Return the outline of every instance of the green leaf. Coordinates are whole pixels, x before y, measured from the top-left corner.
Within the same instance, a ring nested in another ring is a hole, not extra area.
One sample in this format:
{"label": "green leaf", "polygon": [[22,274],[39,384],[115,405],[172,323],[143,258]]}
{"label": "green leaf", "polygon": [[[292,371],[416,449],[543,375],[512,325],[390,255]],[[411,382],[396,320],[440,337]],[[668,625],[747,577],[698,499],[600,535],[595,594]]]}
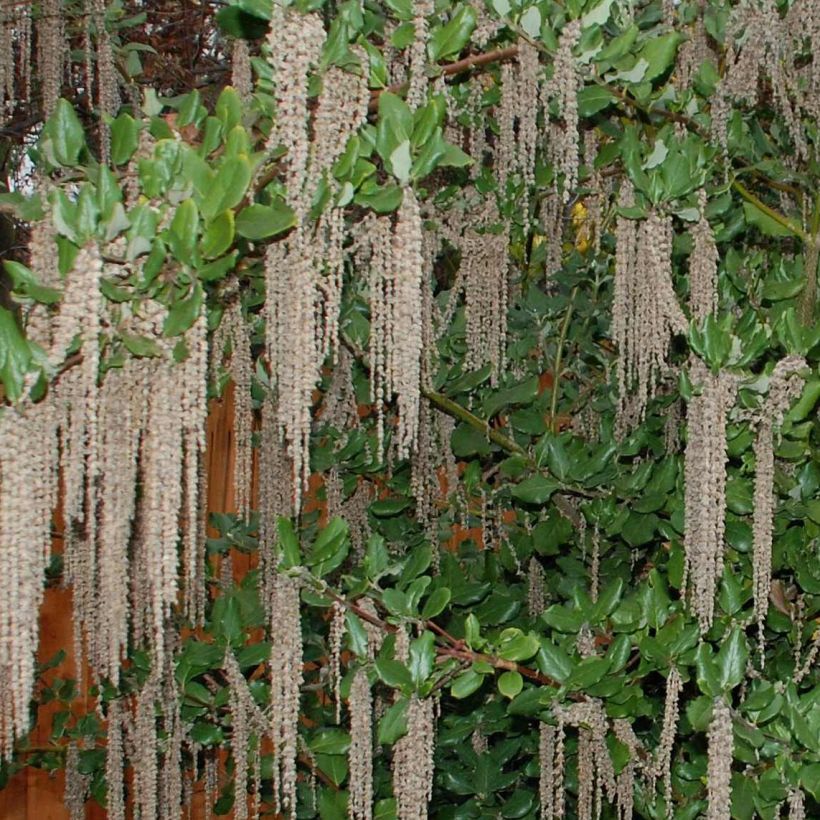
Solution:
{"label": "green leaf", "polygon": [[121,337],[124,345],[132,355],[139,357],[152,357],[162,355],[162,349],[156,341],[157,340],[147,337],[122,332]]}
{"label": "green leaf", "polygon": [[716,662],[719,672],[719,681],[723,691],[729,691],[742,682],[745,676],[747,662],[749,655],[746,637],[740,628],[735,626],[723,643],[716,657]]}
{"label": "green leaf", "polygon": [[188,296],[176,302],[171,306],[163,326],[163,332],[165,336],[170,337],[180,335],[190,328],[199,316],[201,312],[204,295],[203,289],[199,283],[195,282]]}
{"label": "green leaf", "polygon": [[56,108],[44,127],[44,133],[51,141],[54,157],[59,164],[68,167],[76,165],[85,146],[85,136],[83,128],[73,106],[66,100],[61,98],[57,102]]}
{"label": "green leaf", "polygon": [[334,728],[320,729],[310,740],[308,744],[310,749],[314,754],[335,755],[342,755],[347,753],[350,747],[351,738],[348,732],[341,729]]}
{"label": "green leaf", "polygon": [[502,631],[496,649],[498,655],[503,659],[518,662],[527,660],[535,655],[541,647],[539,640],[533,633],[526,634],[517,628],[510,628]]}
{"label": "green leaf", "polygon": [[6,399],[12,402],[17,401],[21,396],[24,383],[24,378],[31,360],[31,350],[27,341],[21,332],[13,314],[5,308],[0,305],[0,380],[4,385]]}
{"label": "green leaf", "polygon": [[275,236],[288,230],[296,224],[296,216],[293,210],[280,199],[274,205],[268,206],[257,204],[250,205],[241,210],[236,218],[236,233],[252,241],[257,241]]}
{"label": "green leaf", "polygon": [[581,117],[588,117],[593,115],[606,108],[611,104],[617,100],[609,89],[596,85],[589,85],[580,90],[577,96],[578,112]]}
{"label": "green leaf", "polygon": [[647,64],[647,68],[641,80],[648,82],[665,73],[674,64],[677,48],[684,38],[679,32],[672,32],[661,36],[653,36],[649,38],[639,53],[639,58],[645,60]]}
{"label": "green leaf", "polygon": [[407,732],[407,710],[408,700],[406,697],[402,697],[389,707],[379,723],[378,730],[378,743],[383,744],[390,745],[394,743]]}
{"label": "green leaf", "polygon": [[111,124],[111,160],[113,165],[122,165],[128,162],[137,150],[139,143],[139,124],[128,114],[124,112],[117,117]]}
{"label": "green leaf", "polygon": [[4,260],[3,264],[13,283],[15,294],[31,299],[42,304],[53,304],[58,303],[63,293],[57,289],[43,286],[32,271],[21,263],[11,260]]}
{"label": "green leaf", "polygon": [[197,206],[193,199],[187,199],[180,204],[175,213],[169,229],[169,242],[172,252],[177,260],[185,264],[189,264],[198,239],[199,229],[199,216]]}
{"label": "green leaf", "polygon": [[316,767],[321,771],[337,786],[341,786],[348,774],[348,763],[346,755],[334,755],[316,754]]}
{"label": "green leaf", "polygon": [[252,171],[249,160],[243,156],[237,156],[226,159],[219,169],[210,189],[202,203],[202,213],[206,220],[213,219],[216,215],[225,210],[235,208],[244,198],[251,180]]}
{"label": "green leaf", "polygon": [[512,490],[513,497],[528,504],[541,505],[545,504],[550,498],[555,491],[561,488],[561,484],[554,480],[541,475],[535,475],[514,486]]}
{"label": "green leaf", "polygon": [[443,26],[433,30],[428,43],[428,51],[432,60],[436,62],[458,55],[467,43],[476,25],[477,18],[475,10],[469,3],[458,6],[458,10],[450,21]]}
{"label": "green leaf", "polygon": [[280,516],[277,522],[277,530],[279,545],[282,555],[282,569],[287,569],[299,566],[301,563],[301,556],[299,542],[292,523],[290,519]]}
{"label": "green leaf", "polygon": [[443,611],[450,601],[451,595],[450,589],[446,587],[440,587],[433,591],[426,601],[422,611],[422,619],[428,619],[435,618]]}
{"label": "green leaf", "polygon": [[478,673],[474,669],[469,669],[454,679],[450,691],[452,696],[457,699],[463,699],[472,694],[480,688],[484,681],[484,676]]}
{"label": "green leaf", "polygon": [[520,673],[514,670],[509,670],[500,675],[497,682],[498,690],[505,698],[512,699],[520,693],[523,687],[523,679]]}
{"label": "green leaf", "polygon": [[563,684],[573,671],[573,663],[568,654],[560,647],[547,638],[541,638],[537,661],[538,669],[544,674],[554,679]]}
{"label": "green leaf", "polygon": [[209,223],[204,230],[200,249],[203,256],[207,259],[214,259],[223,255],[233,243],[235,230],[234,211],[226,210]]}
{"label": "green leaf", "polygon": [[410,653],[409,668],[413,683],[418,686],[425,682],[432,672],[435,660],[435,646],[434,635],[426,629],[420,637],[410,643]]}
{"label": "green leaf", "polygon": [[387,659],[377,659],[375,663],[375,667],[380,679],[388,686],[395,689],[402,689],[412,687],[413,681],[410,673],[406,666],[398,661]]}

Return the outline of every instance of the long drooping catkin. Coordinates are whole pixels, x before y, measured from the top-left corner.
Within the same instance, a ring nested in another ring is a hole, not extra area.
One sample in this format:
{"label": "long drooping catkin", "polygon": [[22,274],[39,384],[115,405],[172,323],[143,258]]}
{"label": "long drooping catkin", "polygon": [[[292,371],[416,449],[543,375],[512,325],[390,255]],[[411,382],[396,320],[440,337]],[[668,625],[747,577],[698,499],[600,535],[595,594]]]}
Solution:
{"label": "long drooping catkin", "polygon": [[679,716],[679,701],[682,688],[682,680],[676,667],[672,667],[667,679],[663,719],[659,744],[655,752],[654,760],[650,768],[650,774],[653,779],[660,777],[664,785],[664,794],[667,817],[671,818],[673,810],[671,798],[671,759],[676,735]]}
{"label": "long drooping catkin", "polygon": [[731,710],[723,698],[716,698],[713,704],[713,712],[708,731],[708,765],[707,778],[708,800],[707,820],[731,820],[731,771],[733,756],[733,731]]}
{"label": "long drooping catkin", "polygon": [[619,820],[632,820],[633,814],[635,777],[640,743],[629,721],[625,719],[614,719],[613,724],[613,733],[617,740],[628,749],[630,757],[628,762],[616,777],[616,803]]}
{"label": "long drooping catkin", "polygon": [[334,694],[336,723],[340,723],[341,715],[341,696],[340,692],[341,682],[341,653],[346,621],[344,604],[335,600],[331,608],[331,618],[328,641],[330,656],[330,676]]}
{"label": "long drooping catkin", "polygon": [[461,265],[464,284],[467,349],[465,364],[470,369],[478,369],[490,363],[493,385],[504,369],[506,349],[508,288],[508,251],[509,235],[506,229],[499,232],[492,230],[499,219],[494,207],[488,215],[485,225],[481,231],[472,227],[468,228],[462,239],[462,258]]}
{"label": "long drooping catkin", "polygon": [[754,446],[755,460],[755,472],[753,526],[754,609],[758,626],[761,662],[763,658],[764,636],[764,625],[768,609],[771,584],[773,519],[775,510],[774,477],[774,435],[790,405],[803,389],[804,380],[799,374],[807,365],[801,356],[789,356],[779,361],[775,367],[769,383],[769,393],[754,422],[757,429]]}
{"label": "long drooping catkin", "polygon": [[691,381],[702,389],[689,402],[687,417],[687,439],[684,460],[685,484],[685,561],[683,591],[688,591],[690,604],[699,621],[701,631],[705,632],[712,624],[716,590],[723,568],[725,518],[726,452],[726,417],[734,403],[738,382],[737,378],[724,370],[714,376],[700,361],[692,360]]}
{"label": "long drooping catkin", "polygon": [[693,247],[689,262],[689,305],[692,317],[698,322],[717,310],[717,276],[718,252],[712,229],[705,215],[706,195],[702,189],[699,193],[700,218],[692,229]]}
{"label": "long drooping catkin", "polygon": [[428,804],[432,795],[437,701],[432,697],[422,699],[413,694],[407,704],[407,733],[395,743],[393,751],[393,790],[397,803],[397,820],[426,820],[428,813]]}
{"label": "long drooping catkin", "polygon": [[556,728],[542,721],[539,725],[539,763],[540,767],[539,782],[540,814],[541,820],[552,820],[555,816],[554,798],[555,790],[555,762]]}
{"label": "long drooping catkin", "polygon": [[272,647],[271,662],[271,694],[272,736],[275,752],[273,775],[274,794],[277,810],[294,811],[296,804],[296,766],[300,688],[303,680],[302,665],[302,643],[299,588],[297,581],[283,574],[278,574],[274,583],[270,607],[271,617],[270,638]]}
{"label": "long drooping catkin", "polygon": [[105,771],[106,783],[106,809],[109,820],[125,820],[125,789],[124,776],[125,754],[124,744],[125,724],[127,712],[120,698],[108,703],[107,726],[107,737]]}
{"label": "long drooping catkin", "polygon": [[562,176],[561,188],[563,203],[568,202],[577,182],[579,165],[578,94],[583,84],[572,52],[578,42],[581,32],[581,20],[575,20],[567,23],[561,33],[553,64],[553,75],[550,81],[544,85],[542,107],[547,111],[549,99],[557,100],[558,115],[563,122],[550,126],[548,150],[557,172]]}
{"label": "long drooping catkin", "polygon": [[142,820],[156,820],[159,806],[159,774],[157,756],[158,739],[157,734],[156,703],[159,697],[160,691],[156,675],[151,676],[137,696],[132,741],[130,745],[133,750],[132,763],[134,774],[134,803]]}
{"label": "long drooping catkin", "polygon": [[[619,394],[617,429],[620,435],[624,435],[643,419],[647,403],[655,394],[657,383],[669,370],[669,354],[672,335],[686,332],[687,322],[678,304],[672,281],[672,225],[670,217],[662,217],[654,210],[638,226],[631,220],[619,215],[616,226],[616,255],[612,323],[613,338],[618,347],[617,371]],[[630,184],[624,181],[619,200],[620,207],[631,207],[634,203],[634,194]]]}
{"label": "long drooping catkin", "polygon": [[373,709],[371,689],[366,670],[362,667],[356,671],[351,687],[348,705],[350,714],[350,732],[351,742],[348,756],[349,760],[350,782],[349,788],[350,796],[348,813],[351,820],[371,820],[373,799]]}
{"label": "long drooping catkin", "polygon": [[409,65],[409,86],[407,94],[407,103],[413,110],[419,107],[426,99],[429,80],[426,73],[427,53],[427,45],[429,29],[427,18],[434,10],[434,3],[430,0],[413,0],[413,23],[415,35],[410,48]]}
{"label": "long drooping catkin", "polygon": [[28,729],[38,641],[38,616],[43,593],[43,575],[50,554],[51,540],[51,517],[57,501],[58,451],[57,429],[60,413],[52,394],[38,404],[4,408],[0,417],[0,572],[0,755],[6,759],[12,754],[14,737],[23,735]]}
{"label": "long drooping catkin", "polygon": [[51,117],[61,93],[65,62],[67,51],[65,40],[65,26],[63,6],[63,0],[43,0],[42,6],[37,28],[38,52],[38,65],[44,117]]}

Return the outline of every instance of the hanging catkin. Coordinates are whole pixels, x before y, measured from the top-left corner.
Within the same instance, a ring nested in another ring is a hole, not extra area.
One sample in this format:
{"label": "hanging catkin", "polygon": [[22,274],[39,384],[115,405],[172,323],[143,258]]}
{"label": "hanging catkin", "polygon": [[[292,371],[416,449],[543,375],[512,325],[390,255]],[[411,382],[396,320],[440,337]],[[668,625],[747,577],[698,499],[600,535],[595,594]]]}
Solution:
{"label": "hanging catkin", "polygon": [[41,89],[43,112],[45,118],[51,117],[61,94],[65,59],[67,52],[65,37],[65,30],[63,6],[63,0],[43,0],[40,17],[37,23],[38,57],[38,66]]}
{"label": "hanging catkin", "polygon": [[667,817],[671,818],[673,814],[671,780],[671,760],[677,729],[679,714],[679,701],[682,688],[682,680],[676,667],[672,667],[667,679],[663,719],[660,738],[653,762],[649,769],[649,773],[653,782],[657,778],[661,778],[664,786],[664,797]]}
{"label": "hanging catkin", "polygon": [[346,622],[344,605],[338,601],[334,601],[331,610],[331,618],[328,641],[330,658],[329,663],[330,677],[334,694],[335,710],[335,718],[337,725],[341,718],[341,696],[340,692],[341,682],[341,652]]}
{"label": "hanging catkin", "polygon": [[614,719],[613,724],[613,733],[616,739],[628,749],[630,757],[627,763],[616,777],[616,805],[618,813],[618,820],[632,820],[633,814],[635,776],[640,745],[639,741],[627,719]]}
{"label": "hanging catkin", "polygon": [[800,788],[790,790],[788,800],[789,820],[805,820],[806,814],[803,791]]}
{"label": "hanging catkin", "polygon": [[72,741],[68,745],[66,752],[65,771],[64,805],[68,811],[70,820],[84,820],[86,815],[85,810],[85,803],[87,798],[89,777],[80,772],[80,749],[76,742]]}
{"label": "hanging catkin", "polygon": [[424,275],[422,249],[422,224],[419,204],[412,189],[407,186],[398,212],[393,237],[392,255],[394,264],[394,302],[390,307],[392,315],[390,325],[391,348],[388,359],[389,381],[397,397],[399,420],[397,433],[399,458],[408,457],[415,441],[418,423],[422,349],[422,279]]}
{"label": "hanging catkin", "polygon": [[579,165],[578,94],[583,84],[572,52],[578,42],[581,32],[581,20],[573,20],[566,24],[560,36],[553,64],[553,75],[549,82],[543,85],[542,107],[546,112],[550,98],[556,100],[558,116],[562,122],[550,124],[548,150],[557,173],[562,176],[561,190],[563,202],[568,202],[577,183]]}
{"label": "hanging catkin", "polygon": [[545,610],[545,576],[543,568],[539,560],[535,556],[531,556],[528,566],[527,609],[529,617],[534,620],[538,618]]}
{"label": "hanging catkin", "polygon": [[107,737],[105,771],[106,785],[106,809],[109,820],[125,820],[125,795],[124,772],[125,759],[124,738],[125,721],[127,712],[120,698],[109,702],[107,717]]}
{"label": "hanging catkin", "polygon": [[270,639],[272,647],[271,662],[271,693],[272,737],[274,745],[273,790],[277,811],[294,812],[296,804],[296,766],[300,688],[303,680],[302,663],[302,643],[299,588],[298,581],[280,573],[275,579],[271,599]]}
{"label": "hanging catkin", "polygon": [[[120,105],[120,98],[117,74],[111,39],[105,24],[106,0],[91,0],[90,6],[87,10],[86,25],[93,25],[96,36],[96,73],[97,101],[100,114],[114,117]],[[101,158],[104,164],[110,161],[110,127],[102,115],[100,119],[101,137]]]}
{"label": "hanging catkin", "polygon": [[427,95],[427,89],[429,81],[426,74],[427,54],[427,45],[429,28],[427,18],[434,12],[434,3],[430,0],[413,0],[413,14],[414,38],[410,48],[409,65],[410,80],[406,100],[409,107],[414,110],[425,102]]}
{"label": "hanging catkin", "polygon": [[436,700],[432,697],[422,699],[413,694],[407,704],[407,733],[396,742],[393,749],[393,792],[397,802],[397,820],[426,820],[428,813],[428,804],[432,795],[436,714]]}
{"label": "hanging catkin", "polygon": [[231,85],[236,91],[244,106],[251,104],[254,87],[251,61],[248,41],[240,37],[234,39],[232,44],[231,67]]}
{"label": "hanging catkin", "polygon": [[38,617],[43,594],[43,575],[49,558],[51,545],[51,517],[57,501],[58,449],[57,428],[60,413],[51,394],[36,406],[26,403],[0,410],[0,578],[0,754],[4,760],[12,755],[14,736],[21,736],[28,730],[38,642]]}
{"label": "hanging catkin", "polygon": [[508,291],[508,229],[496,230],[501,222],[496,210],[493,206],[489,212],[484,225],[478,230],[473,227],[468,228],[462,239],[462,270],[464,284],[467,349],[464,365],[469,369],[478,370],[486,364],[491,365],[491,379],[494,386],[505,367]]}
{"label": "hanging catkin", "polygon": [[708,800],[707,820],[731,820],[731,771],[733,756],[733,731],[731,710],[723,698],[716,698],[713,704],[713,711],[708,730],[708,763],[707,778]]}
{"label": "hanging catkin", "polygon": [[371,820],[373,800],[373,708],[370,684],[366,670],[360,667],[355,674],[351,686],[348,704],[350,715],[350,748],[348,753],[350,777],[349,790],[350,794],[348,813],[351,820]]}
{"label": "hanging catkin", "polygon": [[[612,323],[613,338],[618,348],[617,370],[619,395],[616,429],[622,437],[644,418],[647,403],[655,394],[657,383],[669,370],[668,360],[672,335],[687,332],[687,322],[678,304],[672,281],[672,225],[670,217],[661,217],[654,209],[640,225],[622,216],[618,217],[616,225],[616,252]],[[624,209],[635,204],[633,188],[629,182],[623,182],[618,205]]]}
{"label": "hanging catkin", "polygon": [[158,817],[159,775],[157,757],[158,740],[157,735],[156,702],[159,696],[159,689],[156,674],[152,673],[137,696],[131,746],[134,752],[130,756],[134,774],[134,802],[141,820],[154,820]]}
{"label": "hanging catkin", "polygon": [[804,379],[798,374],[808,366],[801,356],[788,356],[778,362],[771,375],[768,395],[754,421],[756,436],[754,445],[755,461],[754,505],[753,514],[753,533],[754,609],[758,626],[761,664],[764,656],[764,626],[768,609],[771,586],[773,520],[775,509],[774,476],[774,444],[775,430],[779,427],[788,408],[803,389]]}
{"label": "hanging catkin", "polygon": [[276,402],[269,395],[262,406],[259,456],[260,542],[260,562],[262,581],[262,597],[268,616],[280,553],[277,547],[277,524],[279,517],[290,518],[293,513],[292,496],[292,466],[279,436]]}
{"label": "hanging catkin", "polygon": [[682,594],[688,593],[691,607],[698,619],[702,633],[709,629],[713,620],[716,588],[723,570],[725,517],[726,453],[726,418],[734,403],[738,382],[737,378],[725,371],[713,375],[700,361],[693,359],[689,375],[693,384],[700,386],[700,392],[689,401],[687,416],[687,438],[684,459],[685,485],[684,501],[685,505],[685,561]]}
{"label": "hanging catkin", "polygon": [[249,748],[254,734],[258,736],[265,732],[267,722],[263,714],[256,704],[232,649],[228,649],[225,655],[224,666],[229,689],[229,707],[231,715],[231,748],[234,764],[234,784],[235,800],[234,817],[238,820],[246,820],[249,816],[247,796],[247,785],[251,768],[256,768],[258,755],[258,744],[253,751],[253,759],[249,759]]}
{"label": "hanging catkin", "polygon": [[555,727],[541,721],[539,725],[539,782],[540,816],[541,820],[552,820],[555,816],[554,796],[555,790],[554,776],[556,731]]}
{"label": "hanging catkin", "polygon": [[692,317],[698,322],[716,311],[718,298],[717,289],[717,277],[718,253],[712,229],[705,215],[706,201],[706,192],[702,188],[699,192],[699,205],[700,217],[692,230],[693,248],[689,261],[689,306]]}

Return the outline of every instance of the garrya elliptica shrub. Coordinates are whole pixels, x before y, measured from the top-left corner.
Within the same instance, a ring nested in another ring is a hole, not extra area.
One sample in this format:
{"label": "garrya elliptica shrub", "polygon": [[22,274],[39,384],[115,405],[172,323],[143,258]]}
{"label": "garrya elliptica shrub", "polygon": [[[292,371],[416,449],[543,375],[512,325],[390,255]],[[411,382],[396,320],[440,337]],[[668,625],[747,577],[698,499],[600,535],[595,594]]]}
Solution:
{"label": "garrya elliptica shrub", "polygon": [[[208,814],[370,820],[437,818],[788,818],[820,817],[820,326],[818,322],[820,5],[812,0],[464,0],[228,1],[215,10],[202,4],[0,1],[0,100],[6,193],[1,194],[6,287],[0,312],[0,776],[3,782],[26,766],[66,770],[66,809],[77,818],[93,798],[114,818],[174,818],[203,790]],[[88,675],[73,681],[38,660],[38,612],[48,583],[72,588],[75,659],[87,658]],[[235,514],[206,509],[208,401],[232,390]],[[28,741],[36,704],[58,701],[47,745]],[[238,579],[232,558],[247,552],[255,569]]]}

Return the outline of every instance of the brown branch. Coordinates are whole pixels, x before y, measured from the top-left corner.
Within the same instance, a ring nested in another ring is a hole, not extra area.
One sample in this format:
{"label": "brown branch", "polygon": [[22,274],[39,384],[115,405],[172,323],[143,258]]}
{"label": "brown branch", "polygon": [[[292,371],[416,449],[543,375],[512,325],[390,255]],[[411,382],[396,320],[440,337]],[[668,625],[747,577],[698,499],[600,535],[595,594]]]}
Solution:
{"label": "brown branch", "polygon": [[[439,67],[441,76],[449,76],[460,74],[475,68],[517,57],[519,47],[515,45],[489,52],[472,55],[452,63]],[[408,88],[406,82],[391,85],[385,88],[371,91],[371,96],[369,104],[369,112],[375,112],[378,108],[378,99],[383,92],[400,93]]]}

